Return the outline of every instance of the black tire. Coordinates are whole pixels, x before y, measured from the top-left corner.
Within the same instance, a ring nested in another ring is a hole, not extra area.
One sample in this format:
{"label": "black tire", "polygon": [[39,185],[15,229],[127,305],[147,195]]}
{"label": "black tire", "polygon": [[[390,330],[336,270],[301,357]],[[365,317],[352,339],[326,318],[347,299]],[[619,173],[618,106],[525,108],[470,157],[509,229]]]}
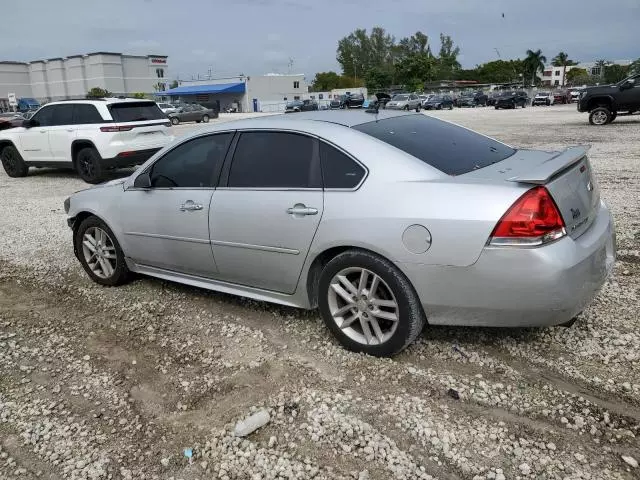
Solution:
{"label": "black tire", "polygon": [[409,105],[406,105],[404,108],[405,111],[409,111]]}
{"label": "black tire", "polygon": [[[117,239],[111,230],[102,220],[95,216],[89,216],[81,222],[74,234],[74,247],[78,258],[85,271],[92,280],[100,285],[111,286],[116,286],[125,283],[129,280],[131,274],[126,265],[125,258]],[[105,232],[108,236],[115,248],[116,260],[116,264],[113,270],[113,274],[105,278],[97,275],[89,265],[85,257],[83,247],[83,238],[86,232],[92,228],[98,228]]]}
{"label": "black tire", "polygon": [[93,147],[88,147],[80,150],[76,155],[75,162],[74,161],[75,168],[81,178],[86,182],[92,184],[100,183],[104,178],[104,170],[102,164],[102,160],[98,152]]}
{"label": "black tire", "polygon": [[171,121],[172,125],[178,125],[180,122],[179,118],[177,117],[171,117]]}
{"label": "black tire", "polygon": [[422,106],[418,105],[415,110],[417,114],[418,113],[419,113],[421,109],[421,107]]}
{"label": "black tire", "polygon": [[612,114],[610,110],[605,107],[598,107],[594,109],[589,113],[589,124],[599,126],[605,125],[611,122]]}
{"label": "black tire", "polygon": [[453,110],[453,105],[452,103],[449,107],[449,110]]}
{"label": "black tire", "polygon": [[203,115],[202,120],[202,122],[207,123],[208,123],[210,119],[209,115]]}
{"label": "black tire", "polygon": [[516,105],[515,101],[511,103],[510,108],[512,109],[516,109]]}
{"label": "black tire", "polygon": [[496,105],[494,108],[497,110],[500,108]]}
{"label": "black tire", "polygon": [[550,106],[550,101],[548,100],[546,100],[546,106]]}
{"label": "black tire", "polygon": [[[368,251],[354,249],[343,252],[332,259],[324,268],[321,274],[319,284],[319,308],[326,325],[332,333],[343,346],[351,351],[360,352],[379,357],[386,357],[398,354],[414,341],[421,332],[426,323],[426,319],[419,299],[412,285],[403,273],[392,263],[385,259]],[[381,278],[390,289],[397,302],[399,318],[397,326],[390,338],[380,344],[370,345],[358,342],[346,335],[333,319],[330,309],[328,295],[332,279],[341,271],[349,267],[363,268],[368,270]]]}
{"label": "black tire", "polygon": [[4,148],[0,157],[4,169],[8,176],[14,178],[24,177],[27,176],[29,168],[18,151],[14,146],[10,145]]}
{"label": "black tire", "polygon": [[526,108],[526,102],[523,102],[522,104],[522,108]]}

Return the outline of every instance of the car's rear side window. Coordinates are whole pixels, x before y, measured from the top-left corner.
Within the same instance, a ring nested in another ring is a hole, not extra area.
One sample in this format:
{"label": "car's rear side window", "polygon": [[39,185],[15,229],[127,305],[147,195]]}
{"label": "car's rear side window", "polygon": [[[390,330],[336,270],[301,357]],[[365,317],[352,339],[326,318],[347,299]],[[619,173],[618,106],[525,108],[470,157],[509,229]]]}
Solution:
{"label": "car's rear side window", "polygon": [[334,147],[322,142],[320,144],[320,152],[323,181],[324,187],[328,189],[350,189],[355,187],[360,183],[366,172],[361,166],[345,154]]}
{"label": "car's rear side window", "polygon": [[515,150],[497,141],[466,129],[425,115],[405,115],[366,123],[354,126],[353,128],[385,142],[415,157],[449,175],[460,175],[501,161],[514,154]]}
{"label": "car's rear side window", "polygon": [[95,106],[90,104],[75,104],[74,107],[74,113],[73,124],[94,124],[107,123],[102,117]]}
{"label": "car's rear side window", "polygon": [[112,104],[108,107],[115,122],[131,122],[153,120],[165,119],[166,117],[155,102],[124,102]]}

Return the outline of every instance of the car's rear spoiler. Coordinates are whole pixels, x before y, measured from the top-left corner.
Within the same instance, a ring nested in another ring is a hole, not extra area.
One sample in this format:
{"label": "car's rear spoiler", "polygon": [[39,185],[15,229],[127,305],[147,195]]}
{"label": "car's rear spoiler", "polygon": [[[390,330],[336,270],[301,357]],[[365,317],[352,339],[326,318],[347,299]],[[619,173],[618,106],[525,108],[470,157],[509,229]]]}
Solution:
{"label": "car's rear spoiler", "polygon": [[531,170],[524,173],[508,179],[508,181],[521,183],[536,184],[542,185],[548,183],[553,177],[570,168],[575,164],[582,160],[590,148],[590,146],[575,146],[558,153]]}

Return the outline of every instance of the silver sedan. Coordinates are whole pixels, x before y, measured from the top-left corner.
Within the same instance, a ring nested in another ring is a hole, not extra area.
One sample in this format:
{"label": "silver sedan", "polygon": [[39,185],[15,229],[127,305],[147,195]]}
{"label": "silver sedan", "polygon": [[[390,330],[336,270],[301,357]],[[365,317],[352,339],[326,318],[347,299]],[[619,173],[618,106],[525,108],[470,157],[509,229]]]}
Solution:
{"label": "silver sedan", "polygon": [[318,308],[328,328],[346,348],[379,356],[394,355],[409,345],[426,325],[511,326],[542,326],[569,323],[593,298],[609,274],[616,253],[612,216],[602,200],[585,149],[577,147],[561,152],[518,150],[470,130],[420,114],[382,111],[378,113],[331,111],[245,120],[216,125],[180,139],[156,154],[129,178],[117,180],[76,193],[64,202],[76,255],[89,276],[102,285],[120,285],[134,272],[190,285],[305,309]]}
{"label": "silver sedan", "polygon": [[386,109],[395,110],[403,110],[407,111],[412,110],[419,112],[422,106],[422,99],[416,94],[396,94],[392,98],[385,106]]}

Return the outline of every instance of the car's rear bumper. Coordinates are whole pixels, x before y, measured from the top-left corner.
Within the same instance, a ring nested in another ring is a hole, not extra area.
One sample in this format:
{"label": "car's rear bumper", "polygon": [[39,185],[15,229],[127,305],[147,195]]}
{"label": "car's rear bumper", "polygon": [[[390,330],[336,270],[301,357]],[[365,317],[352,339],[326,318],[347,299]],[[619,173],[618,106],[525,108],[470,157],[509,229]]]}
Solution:
{"label": "car's rear bumper", "polygon": [[406,274],[416,289],[430,324],[506,327],[546,326],[562,324],[569,321],[582,311],[593,299],[609,275],[615,260],[615,234],[611,214],[603,202],[596,219],[589,230],[575,240],[568,236],[550,245],[536,248],[508,248],[486,247],[476,263],[468,267],[434,266],[402,263],[398,265]]}
{"label": "car's rear bumper", "polygon": [[140,165],[150,158],[162,148],[150,148],[152,149],[147,149],[128,152],[124,152],[112,158],[107,158],[102,160],[102,165],[107,168],[121,168],[129,166]]}

